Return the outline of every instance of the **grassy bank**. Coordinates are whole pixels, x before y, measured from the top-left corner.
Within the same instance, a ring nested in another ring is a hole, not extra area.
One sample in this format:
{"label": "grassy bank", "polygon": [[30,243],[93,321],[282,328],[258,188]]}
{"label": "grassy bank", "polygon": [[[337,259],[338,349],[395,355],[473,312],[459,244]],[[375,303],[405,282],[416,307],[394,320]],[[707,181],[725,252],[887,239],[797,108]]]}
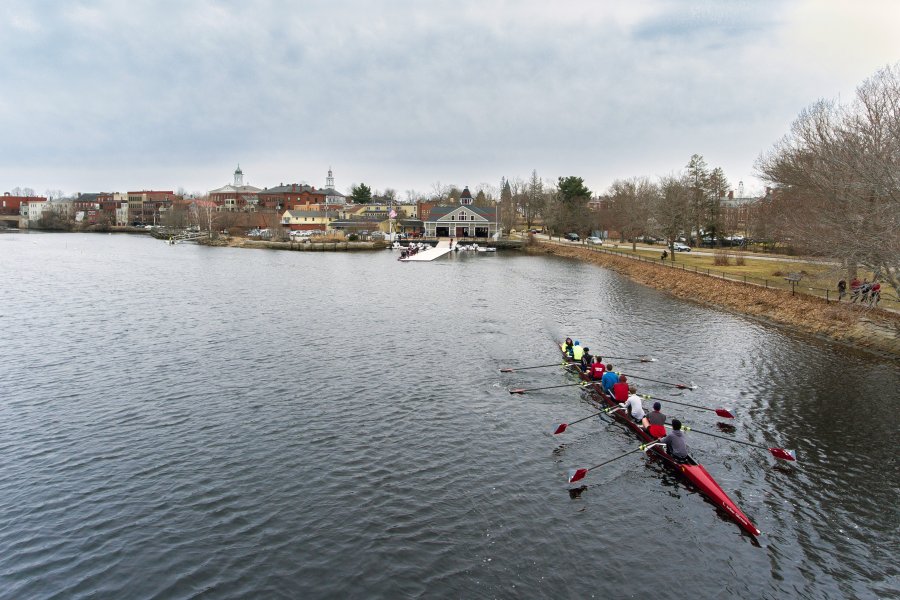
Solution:
{"label": "grassy bank", "polygon": [[809,333],[877,353],[900,356],[900,315],[879,310],[864,310],[846,304],[828,303],[823,299],[801,294],[792,296],[789,290],[771,289],[669,268],[652,262],[641,262],[622,256],[595,252],[585,247],[538,242],[527,247],[527,252],[568,257],[592,263],[613,270],[647,286],[666,291],[678,297],[727,309],[736,312],[762,318]]}

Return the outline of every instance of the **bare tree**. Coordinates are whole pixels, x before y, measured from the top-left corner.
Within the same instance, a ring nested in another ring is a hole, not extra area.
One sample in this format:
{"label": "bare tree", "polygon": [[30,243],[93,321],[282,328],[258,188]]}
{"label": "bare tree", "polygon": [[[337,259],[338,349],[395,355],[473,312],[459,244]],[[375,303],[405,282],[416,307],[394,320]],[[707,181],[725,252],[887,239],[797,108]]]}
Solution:
{"label": "bare tree", "polygon": [[609,192],[609,200],[612,204],[612,215],[615,223],[623,239],[632,241],[632,249],[636,249],[637,237],[646,233],[652,206],[657,197],[657,188],[647,177],[635,177],[627,180],[616,180],[611,186]]}
{"label": "bare tree", "polygon": [[660,179],[658,190],[655,200],[652,204],[652,213],[659,232],[667,241],[670,251],[671,260],[675,261],[674,243],[678,237],[685,229],[690,227],[689,218],[691,205],[693,198],[692,182],[686,178],[681,176],[670,175]]}
{"label": "bare tree", "polygon": [[843,106],[830,101],[820,101],[801,112],[788,134],[770,152],[759,159],[757,166],[763,177],[776,185],[775,199],[791,207],[786,213],[791,233],[802,238],[805,247],[811,252],[845,261],[849,275],[854,275],[858,264],[871,269],[900,293],[900,126],[900,63],[879,71],[859,87],[852,105]]}
{"label": "bare tree", "polygon": [[520,211],[525,221],[526,228],[530,229],[538,217],[543,213],[547,200],[544,190],[544,186],[543,182],[538,175],[536,169],[534,169],[530,178],[527,183],[524,191],[521,195],[519,202]]}

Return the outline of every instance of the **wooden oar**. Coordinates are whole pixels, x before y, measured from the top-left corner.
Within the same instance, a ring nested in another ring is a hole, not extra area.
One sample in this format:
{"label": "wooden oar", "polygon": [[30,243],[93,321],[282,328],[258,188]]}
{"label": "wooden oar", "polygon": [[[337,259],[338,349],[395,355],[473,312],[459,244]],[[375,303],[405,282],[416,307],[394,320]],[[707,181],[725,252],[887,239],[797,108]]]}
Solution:
{"label": "wooden oar", "polygon": [[619,360],[630,361],[651,362],[657,362],[657,358],[647,357],[625,357],[607,356],[603,356],[604,360],[606,359]]}
{"label": "wooden oar", "polygon": [[508,368],[502,368],[498,370],[502,373],[509,373],[516,372],[521,370],[525,370],[541,368],[552,367],[564,366],[568,364],[564,362],[562,363],[558,362],[556,363],[524,367]]}
{"label": "wooden oar", "polygon": [[772,448],[752,443],[734,439],[719,435],[699,430],[694,429],[690,427],[682,425],[681,430],[688,431],[721,439],[727,441],[752,447],[767,450],[777,459],[793,462],[797,460],[795,451],[779,448]]}
{"label": "wooden oar", "polygon": [[641,444],[638,448],[629,451],[621,455],[598,464],[589,468],[581,468],[573,469],[568,472],[568,483],[574,483],[584,478],[588,473],[590,471],[626,457],[636,452],[645,452],[651,448],[658,445],[662,445],[661,442],[650,442],[652,443]]}
{"label": "wooden oar", "polygon": [[718,416],[731,419],[735,418],[731,412],[723,408],[713,408],[680,402],[668,399],[661,398],[649,395],[641,395],[641,398],[661,401],[683,406],[706,410],[715,412]]}
{"label": "wooden oar", "polygon": [[563,433],[569,426],[586,420],[603,414],[608,414],[613,411],[620,410],[624,410],[624,407],[618,406],[611,406],[601,411],[569,423],[559,423],[553,433],[555,435]]}
{"label": "wooden oar", "polygon": [[693,383],[689,386],[685,384],[670,382],[662,381],[634,375],[631,374],[617,373],[617,375],[624,375],[629,378],[631,378],[653,382],[665,385],[669,385],[681,389],[695,390],[698,386],[694,385]]}
{"label": "wooden oar", "polygon": [[585,386],[589,385],[589,382],[583,381],[581,382],[549,386],[533,388],[518,388],[510,389],[509,392],[511,394],[523,394],[529,392],[550,389],[565,387],[576,386]]}

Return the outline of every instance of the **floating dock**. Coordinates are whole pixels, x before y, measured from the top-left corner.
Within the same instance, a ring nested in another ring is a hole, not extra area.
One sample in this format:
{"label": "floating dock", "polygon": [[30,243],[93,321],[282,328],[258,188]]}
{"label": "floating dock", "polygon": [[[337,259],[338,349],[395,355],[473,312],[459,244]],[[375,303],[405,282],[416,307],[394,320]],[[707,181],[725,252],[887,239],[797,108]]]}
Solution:
{"label": "floating dock", "polygon": [[402,262],[418,262],[422,261],[426,262],[434,260],[451,252],[449,241],[444,240],[440,240],[434,248],[417,252],[415,255],[404,259],[398,259]]}

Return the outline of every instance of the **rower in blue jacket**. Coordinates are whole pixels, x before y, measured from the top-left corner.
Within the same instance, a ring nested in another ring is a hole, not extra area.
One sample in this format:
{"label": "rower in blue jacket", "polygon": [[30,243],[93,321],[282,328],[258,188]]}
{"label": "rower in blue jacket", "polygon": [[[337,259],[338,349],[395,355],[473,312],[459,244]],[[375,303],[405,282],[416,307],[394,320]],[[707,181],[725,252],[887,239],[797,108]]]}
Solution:
{"label": "rower in blue jacket", "polygon": [[613,367],[611,363],[606,365],[606,370],[601,379],[601,385],[605,393],[610,393],[611,390],[614,384],[618,383],[619,379],[617,374],[613,371]]}

